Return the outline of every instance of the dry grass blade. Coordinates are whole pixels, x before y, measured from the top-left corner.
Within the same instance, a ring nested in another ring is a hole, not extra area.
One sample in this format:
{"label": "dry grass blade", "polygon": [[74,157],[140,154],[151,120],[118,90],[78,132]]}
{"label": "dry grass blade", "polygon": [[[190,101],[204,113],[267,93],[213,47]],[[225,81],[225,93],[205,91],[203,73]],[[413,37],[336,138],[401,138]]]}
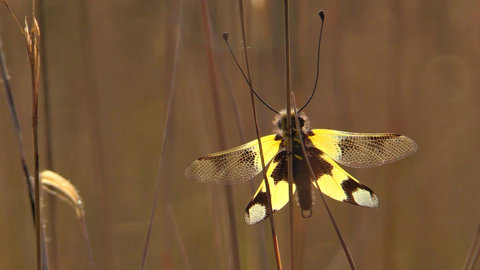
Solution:
{"label": "dry grass blade", "polygon": [[186,251],[186,249],[176,218],[171,204],[169,203],[167,207],[167,211],[171,222],[174,229],[175,237],[181,253],[182,258],[185,264],[185,269],[190,270],[192,269]]}
{"label": "dry grass blade", "polygon": [[[53,162],[53,144],[51,123],[50,92],[48,77],[47,50],[46,37],[40,44],[40,53],[43,57],[41,63],[41,87],[43,94],[44,125],[45,137],[46,138],[45,143],[46,152],[45,163],[46,167],[52,170],[55,169]],[[48,207],[47,211],[48,215],[47,219],[49,222],[43,227],[44,231],[49,231],[54,237],[51,238],[48,245],[50,258],[50,265],[52,269],[57,270],[58,268],[58,253],[56,237],[57,231],[56,227],[57,213],[56,209],[57,203],[56,199],[52,196],[47,196],[46,200]],[[49,36],[46,34],[45,11],[45,0],[39,0],[38,5],[39,9],[38,14],[38,19],[41,29],[41,31],[44,37]]]}
{"label": "dry grass blade", "polygon": [[31,73],[32,93],[32,118],[33,134],[34,156],[34,184],[35,204],[36,205],[35,212],[36,239],[37,251],[37,269],[42,269],[42,260],[41,256],[42,252],[42,248],[41,241],[42,237],[40,205],[41,194],[39,176],[39,166],[38,143],[38,101],[40,74],[40,55],[39,51],[40,33],[39,26],[34,16],[31,29],[29,29],[27,21],[25,20],[24,34],[26,41],[27,54],[30,66]]}
{"label": "dry grass blade", "polygon": [[[42,233],[40,218],[40,207],[34,207],[40,203],[40,193],[38,181],[38,177],[35,177],[36,181],[35,191],[33,190],[32,183],[24,154],[23,137],[20,127],[8,81],[7,70],[3,55],[3,51],[1,51],[1,64],[2,76],[8,100],[10,110],[18,139],[20,151],[22,167],[26,178],[36,234],[37,260],[37,269],[48,269],[48,264],[46,246]],[[35,171],[35,175],[38,176],[38,158],[37,129],[37,118],[38,113],[36,109],[38,104],[38,90],[39,78],[38,74],[39,70],[40,57],[37,45],[40,39],[40,32],[34,16],[32,30],[29,31],[27,22],[25,22],[25,28],[22,27],[19,21],[8,4],[7,0],[2,0],[5,6],[19,27],[26,40],[27,50],[27,55],[29,60],[32,76],[33,108],[32,116],[34,139]]]}
{"label": "dry grass blade", "polygon": [[291,270],[295,270],[295,244],[294,223],[293,214],[294,210],[293,197],[293,164],[292,153],[293,151],[291,113],[291,105],[290,101],[291,91],[290,58],[290,37],[289,14],[289,0],[284,0],[284,17],[285,49],[285,69],[286,101],[287,119],[286,123],[287,131],[287,169],[289,197],[289,230],[290,252],[290,260]]}
{"label": "dry grass blade", "polygon": [[[40,54],[39,50],[40,36],[41,36],[38,23],[34,15],[32,17],[32,24],[29,28],[27,20],[25,17],[25,26],[22,28],[19,21],[9,6],[7,0],[1,0],[4,4],[21,29],[26,42],[26,50],[31,72],[32,96],[33,101],[32,104],[32,120],[33,134],[34,156],[34,191],[35,205],[39,206],[41,193],[40,191],[39,174],[38,142],[38,99],[40,76]],[[42,239],[41,220],[40,207],[36,207],[35,208],[35,216],[36,246],[37,269],[42,269]],[[32,14],[34,14],[35,10],[33,5]]]}
{"label": "dry grass blade", "polygon": [[477,261],[478,257],[480,253],[480,225],[476,227],[478,228],[477,229],[473,238],[472,244],[464,264],[464,270],[473,270]]}
{"label": "dry grass blade", "polygon": [[[223,63],[220,57],[217,56],[219,60],[220,70],[221,74],[226,85],[226,91],[231,103],[233,107],[236,123],[238,130],[239,137],[241,142],[245,142],[246,141],[244,129],[241,119],[239,108],[233,92],[231,83],[227,77],[225,73],[225,68],[223,67]],[[265,237],[265,232],[262,227],[257,226],[257,230],[258,234],[258,239],[253,241],[260,241],[260,246],[261,254],[258,256],[262,258],[264,263],[263,267],[270,270],[270,266],[268,258]],[[256,190],[253,181],[248,181],[251,192],[254,194]],[[233,52],[226,39],[226,43],[233,57]],[[238,63],[234,56],[233,58],[238,66]],[[247,79],[247,78],[244,74],[244,78]]]}
{"label": "dry grass blade", "polygon": [[15,105],[9,82],[9,78],[8,71],[3,51],[3,46],[0,38],[0,64],[1,76],[3,84],[5,90],[10,111],[15,131],[17,136],[20,153],[21,164],[23,170],[27,185],[30,202],[33,220],[35,219],[35,204],[33,192],[32,182],[30,178],[30,175],[26,161],[24,150],[24,143],[23,136],[16,111]]}
{"label": "dry grass blade", "polygon": [[[220,102],[218,93],[217,78],[217,69],[215,59],[214,48],[212,34],[212,29],[208,7],[206,0],[200,0],[201,14],[202,25],[207,46],[207,54],[209,78],[211,90],[216,128],[219,145],[222,149],[226,148],[226,141],[223,124],[221,119]],[[230,238],[231,254],[233,257],[233,265],[234,269],[240,270],[241,268],[237,231],[234,205],[233,192],[232,186],[226,185],[224,189],[227,206]]]}
{"label": "dry grass blade", "polygon": [[77,218],[84,217],[85,215],[83,202],[78,192],[74,186],[67,180],[58,174],[49,170],[47,170],[40,173],[40,177],[42,185],[42,189],[54,195],[58,198],[70,204],[74,208],[76,212]]}
{"label": "dry grass blade", "polygon": [[151,236],[153,221],[158,200],[161,181],[161,169],[163,165],[163,161],[165,156],[165,152],[167,139],[167,133],[170,128],[171,123],[173,114],[173,103],[175,95],[175,89],[177,69],[181,37],[181,32],[183,20],[183,0],[180,0],[179,4],[177,29],[175,43],[175,50],[173,62],[174,63],[172,76],[171,77],[169,93],[167,104],[165,125],[163,130],[164,130],[160,152],[160,155],[158,167],[158,172],[154,192],[152,206],[149,219],[147,232],[145,240],[144,247],[141,260],[141,264],[140,269],[144,269],[145,264]]}
{"label": "dry grass blade", "polygon": [[[319,191],[322,202],[326,209],[333,226],[336,232],[338,238],[341,243],[343,249],[351,269],[354,270],[356,269],[355,264],[341,233],[332,213],[329,208],[327,204],[323,194],[319,186],[315,180],[316,178],[309,159],[307,155],[304,143],[301,132],[297,132],[299,133],[299,139],[301,143],[302,151],[306,161],[312,181],[316,187]],[[297,114],[294,94],[293,91],[291,95],[295,118],[295,122],[297,130],[301,130]]]}
{"label": "dry grass blade", "polygon": [[58,174],[52,171],[47,170],[40,173],[39,177],[41,181],[42,187],[43,190],[53,195],[57,198],[66,202],[72,206],[75,210],[78,221],[79,220],[82,233],[87,245],[90,266],[93,270],[97,269],[94,262],[93,254],[87,231],[85,218],[84,203],[77,190],[69,181]]}
{"label": "dry grass blade", "polygon": [[277,267],[278,270],[282,269],[281,257],[278,242],[278,240],[275,228],[274,218],[271,201],[271,196],[270,187],[267,179],[263,148],[261,142],[255,103],[254,96],[253,85],[249,65],[247,49],[247,45],[243,5],[243,0],[239,0],[239,11],[242,37],[244,45],[243,47],[246,65],[248,79],[247,81],[249,86],[250,94],[250,100],[253,114],[253,118],[255,126],[256,135],[259,147],[260,153],[263,176],[266,188],[267,198],[267,209],[270,214],[269,217],[271,227],[272,237]]}

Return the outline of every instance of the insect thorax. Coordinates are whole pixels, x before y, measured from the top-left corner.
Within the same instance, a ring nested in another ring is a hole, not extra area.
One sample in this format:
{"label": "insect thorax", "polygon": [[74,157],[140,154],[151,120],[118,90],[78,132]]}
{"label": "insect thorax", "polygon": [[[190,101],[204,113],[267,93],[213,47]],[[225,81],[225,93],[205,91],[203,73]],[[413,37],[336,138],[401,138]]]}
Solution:
{"label": "insect thorax", "polygon": [[[279,114],[276,115],[273,121],[274,131],[278,138],[282,140],[282,145],[285,146],[287,141],[287,136],[289,133],[287,127],[287,115],[286,110],[282,110]],[[308,138],[311,134],[310,124],[307,116],[302,112],[297,113],[298,117],[299,126],[302,133],[302,137],[308,145]],[[291,126],[292,130],[291,133],[293,138],[299,138],[296,121],[295,113],[292,110],[291,115]],[[296,144],[294,141],[294,147]]]}
{"label": "insect thorax", "polygon": [[[287,118],[286,111],[284,110],[276,116],[273,122],[278,140],[282,139],[281,146],[285,150],[288,142],[288,134],[292,134],[292,145],[293,167],[293,180],[297,188],[296,192],[299,206],[302,210],[302,215],[306,217],[310,216],[313,201],[312,186],[308,169],[304,156],[297,126],[295,114],[292,111],[291,118],[291,124],[292,128],[291,132],[288,132],[287,125]],[[298,114],[298,124],[307,153],[308,154],[312,145],[311,141],[309,137],[313,135],[309,123],[308,118],[303,112]],[[280,170],[285,171],[284,175],[287,175],[285,166],[287,162],[283,162]]]}

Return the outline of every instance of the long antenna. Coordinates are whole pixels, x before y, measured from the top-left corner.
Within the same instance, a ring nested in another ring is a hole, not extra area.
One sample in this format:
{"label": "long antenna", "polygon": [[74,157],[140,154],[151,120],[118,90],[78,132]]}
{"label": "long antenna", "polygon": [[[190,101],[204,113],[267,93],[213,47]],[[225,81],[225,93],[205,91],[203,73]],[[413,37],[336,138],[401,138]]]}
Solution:
{"label": "long antenna", "polygon": [[238,68],[239,69],[248,85],[251,87],[254,94],[264,105],[277,114],[279,113],[279,112],[266,103],[257,93],[253,88],[251,83],[249,79],[247,77],[245,73],[235,56],[228,41],[229,35],[227,32],[224,32],[222,36],[228,48],[230,53],[234,60]]}
{"label": "long antenna", "polygon": [[321,26],[320,30],[319,37],[317,52],[317,58],[316,71],[316,75],[314,87],[311,95],[304,105],[299,109],[299,112],[301,112],[309,103],[313,97],[315,93],[317,86],[319,75],[319,66],[320,48],[321,40],[323,31],[324,21],[325,16],[324,11],[320,10],[318,15],[321,19]]}

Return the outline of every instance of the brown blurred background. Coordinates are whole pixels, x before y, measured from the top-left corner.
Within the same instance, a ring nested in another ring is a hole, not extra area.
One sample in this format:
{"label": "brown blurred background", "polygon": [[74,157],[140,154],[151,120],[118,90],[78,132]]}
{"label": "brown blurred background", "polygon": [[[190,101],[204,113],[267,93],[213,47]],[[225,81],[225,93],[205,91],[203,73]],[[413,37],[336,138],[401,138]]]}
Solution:
{"label": "brown blurred background", "polygon": [[[229,242],[225,199],[222,186],[194,183],[184,177],[184,168],[198,156],[219,150],[208,69],[207,52],[199,1],[186,1],[184,6],[172,125],[168,131],[164,130],[168,92],[172,76],[179,1],[44,1],[44,31],[42,36],[45,43],[51,122],[52,164],[47,164],[45,105],[40,107],[41,169],[53,169],[72,181],[85,200],[88,228],[98,269],[139,269],[158,168],[162,134],[167,131],[166,158],[161,171],[161,188],[146,269],[187,269],[174,233],[179,230],[192,269],[230,269],[232,259]],[[315,76],[316,42],[320,25],[317,10],[325,9],[326,17],[321,55],[318,93],[306,110],[314,127],[363,132],[394,132],[407,135],[418,143],[418,152],[404,160],[378,168],[347,170],[375,191],[381,201],[378,209],[365,209],[328,200],[359,269],[461,269],[480,218],[479,140],[480,80],[480,2],[472,0],[403,1],[353,0],[322,1],[292,1],[292,83],[298,103],[303,103],[311,92]],[[26,188],[19,161],[19,151],[3,88],[0,99],[0,269],[33,269],[35,265],[35,240]],[[229,54],[221,37],[222,32],[230,32],[230,41],[236,55],[243,60],[237,1],[211,0],[208,4],[213,33],[221,114],[228,149],[253,139],[255,134],[247,86]],[[278,109],[285,107],[283,16],[283,1],[245,0],[248,47],[254,86],[270,105]],[[312,218],[303,220],[295,208],[297,235],[297,269],[347,269],[347,263],[318,195]],[[0,9],[0,32],[11,77],[11,84],[25,138],[29,164],[33,172],[30,78],[23,37],[3,5]],[[73,211],[66,203],[47,200],[44,205],[52,269],[88,269],[87,250]],[[248,227],[243,220],[243,211],[252,194],[248,183],[233,186],[242,269],[266,269],[275,265],[268,222]],[[283,262],[288,270],[288,211],[288,206],[275,216]],[[273,113],[257,102],[261,134],[271,134]],[[9,1],[20,20],[31,13],[30,1]],[[231,100],[226,92],[229,86],[234,94],[246,138],[241,140]],[[264,231],[268,258],[264,256],[259,231]],[[170,201],[177,223],[174,227],[167,210]],[[42,90],[40,100],[46,99]]]}

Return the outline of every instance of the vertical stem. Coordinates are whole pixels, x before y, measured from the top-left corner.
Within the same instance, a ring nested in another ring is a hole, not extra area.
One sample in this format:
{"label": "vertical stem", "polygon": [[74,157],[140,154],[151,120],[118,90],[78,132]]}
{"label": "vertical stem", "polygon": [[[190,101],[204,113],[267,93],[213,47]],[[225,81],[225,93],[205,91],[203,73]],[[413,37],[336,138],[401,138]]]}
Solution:
{"label": "vertical stem", "polygon": [[88,255],[89,259],[89,263],[91,267],[92,270],[96,270],[93,253],[90,240],[89,241],[89,236],[87,228],[86,221],[84,216],[83,215],[80,219],[79,217],[80,228],[83,236],[85,240],[85,242],[87,246]]}
{"label": "vertical stem", "polygon": [[[234,93],[232,91],[232,87],[231,82],[227,79],[222,63],[221,58],[218,58],[220,67],[221,74],[226,84],[226,89],[230,100],[233,107],[236,123],[240,139],[241,142],[245,142],[245,137],[244,130],[241,119],[238,105],[235,99]],[[266,244],[265,237],[265,233],[263,227],[257,226],[258,237],[255,241],[260,241],[260,248],[261,252],[258,256],[262,258],[264,263],[263,267],[270,270],[270,265],[268,259]],[[250,189],[253,195],[255,193],[256,189],[252,181],[248,181]]]}
{"label": "vertical stem", "polygon": [[473,238],[472,245],[467,256],[467,258],[464,264],[464,270],[473,270],[477,259],[479,255],[480,251],[480,225],[478,225],[475,234]]}
{"label": "vertical stem", "polygon": [[181,37],[181,33],[183,21],[183,0],[180,0],[178,8],[178,17],[174,49],[173,64],[170,86],[167,104],[165,125],[164,126],[160,152],[157,177],[154,192],[152,205],[148,225],[141,261],[140,269],[144,269],[151,236],[153,222],[161,184],[161,171],[164,161],[167,142],[167,134],[171,127],[173,112],[173,104],[175,96],[175,92],[176,78],[179,54]]}
{"label": "vertical stem", "polygon": [[[17,136],[20,155],[20,160],[21,164],[27,184],[27,188],[31,209],[32,218],[34,227],[35,229],[35,204],[34,193],[32,183],[24,152],[24,145],[23,136],[16,111],[12,93],[11,92],[8,76],[8,72],[3,53],[2,42],[0,38],[0,62],[1,76],[6,94],[11,116],[14,126],[15,132]],[[43,247],[43,251],[42,255],[43,259],[43,265],[44,269],[48,269],[47,259],[46,244],[43,237],[41,243]]]}
{"label": "vertical stem", "polygon": [[290,62],[290,39],[289,16],[289,4],[288,0],[284,0],[284,18],[285,40],[285,69],[286,73],[285,80],[286,87],[287,127],[287,165],[288,173],[289,195],[289,224],[290,256],[291,270],[295,270],[295,262],[294,258],[295,242],[293,215],[294,208],[293,199],[293,171],[292,148],[292,136],[291,109],[290,99],[291,91],[291,85]]}
{"label": "vertical stem", "polygon": [[22,131],[21,131],[19,122],[9,82],[8,72],[6,63],[5,58],[3,52],[3,46],[1,38],[0,41],[0,64],[1,76],[6,94],[9,107],[15,131],[17,136],[20,155],[21,164],[24,174],[27,185],[27,189],[29,197],[31,209],[32,218],[35,224],[35,204],[34,193],[31,180],[29,170],[26,161],[24,150],[24,143]]}
{"label": "vertical stem", "polygon": [[[221,117],[220,107],[220,103],[218,95],[217,78],[215,58],[213,47],[212,33],[209,13],[206,0],[200,0],[202,19],[202,24],[205,32],[205,36],[207,44],[207,52],[209,76],[211,87],[214,106],[213,105],[216,127],[220,146],[222,149],[226,147],[225,138],[223,132],[224,129]],[[223,188],[226,194],[229,227],[231,244],[234,266],[237,270],[241,269],[238,242],[235,213],[234,209],[233,192],[231,185],[227,185]]]}
{"label": "vertical stem", "polygon": [[37,45],[35,36],[32,40],[33,44],[31,47],[35,56],[33,59],[34,63],[31,64],[32,72],[32,86],[33,100],[32,119],[33,133],[34,155],[34,176],[35,210],[35,219],[36,239],[37,253],[36,251],[37,259],[37,269],[42,270],[42,247],[41,243],[42,235],[41,225],[40,198],[41,194],[40,190],[39,171],[38,141],[38,79],[37,74],[38,70],[38,66],[40,59],[37,51],[35,51]]}
{"label": "vertical stem", "polygon": [[[41,79],[43,94],[44,92],[43,99],[45,115],[44,123],[45,127],[46,146],[46,167],[51,170],[55,170],[53,163],[53,153],[51,129],[50,98],[50,91],[48,81],[48,75],[46,51],[46,37],[45,8],[45,0],[38,0],[38,4],[39,8],[38,13],[38,19],[44,39],[40,45],[40,53],[43,57],[41,64]],[[52,259],[52,269],[58,269],[58,255],[56,241],[56,209],[57,201],[52,195],[47,193],[46,197],[48,202],[47,204],[48,208],[48,223],[43,227],[44,232],[49,231],[52,236],[50,240],[49,253]],[[44,268],[48,260],[48,256],[44,256]],[[46,233],[44,233],[44,237],[42,242],[45,242]],[[43,247],[47,247],[46,242]],[[47,229],[47,224],[50,227]]]}
{"label": "vertical stem", "polygon": [[296,109],[295,100],[294,94],[291,95],[293,104],[295,120],[296,127],[298,131],[300,144],[301,144],[302,152],[308,167],[311,179],[311,180],[320,193],[321,200],[326,209],[335,231],[344,251],[346,257],[351,269],[354,270],[356,269],[355,264],[352,258],[348,249],[338,226],[331,211],[328,206],[324,197],[325,197],[320,188],[316,180],[315,174],[311,165],[309,157],[306,151],[304,140],[303,140],[297,113]]}
{"label": "vertical stem", "polygon": [[[97,208],[101,209],[102,217],[102,225],[97,227],[101,236],[100,245],[102,249],[100,257],[103,261],[104,268],[111,269],[114,263],[112,256],[112,222],[110,204],[110,194],[108,191],[108,177],[105,164],[105,154],[103,148],[104,147],[102,132],[101,104],[100,103],[95,50],[98,44],[95,43],[95,34],[101,31],[103,21],[99,20],[96,12],[97,8],[96,4],[101,2],[88,0],[80,2],[78,11],[81,25],[79,35],[83,38],[80,44],[80,53],[82,57],[79,64],[81,75],[84,79],[84,93],[85,97],[88,102],[86,103],[85,116],[88,120],[89,125],[86,127],[88,131],[88,140],[91,147],[89,150],[93,181],[95,185],[95,193],[98,194],[99,202]],[[109,14],[102,13],[102,16],[108,16]]]}
{"label": "vertical stem", "polygon": [[254,97],[253,86],[249,65],[247,49],[247,43],[245,31],[244,15],[243,6],[243,0],[239,0],[239,9],[242,34],[242,38],[244,42],[244,46],[243,47],[247,70],[248,82],[250,89],[250,97],[253,114],[254,121],[256,134],[259,147],[262,167],[263,175],[267,193],[267,208],[269,215],[270,222],[275,255],[278,270],[282,270],[282,266],[277,236],[274,223],[274,217],[272,209],[270,187],[267,179],[265,162],[264,157],[263,149],[260,138],[260,134],[259,130]]}

